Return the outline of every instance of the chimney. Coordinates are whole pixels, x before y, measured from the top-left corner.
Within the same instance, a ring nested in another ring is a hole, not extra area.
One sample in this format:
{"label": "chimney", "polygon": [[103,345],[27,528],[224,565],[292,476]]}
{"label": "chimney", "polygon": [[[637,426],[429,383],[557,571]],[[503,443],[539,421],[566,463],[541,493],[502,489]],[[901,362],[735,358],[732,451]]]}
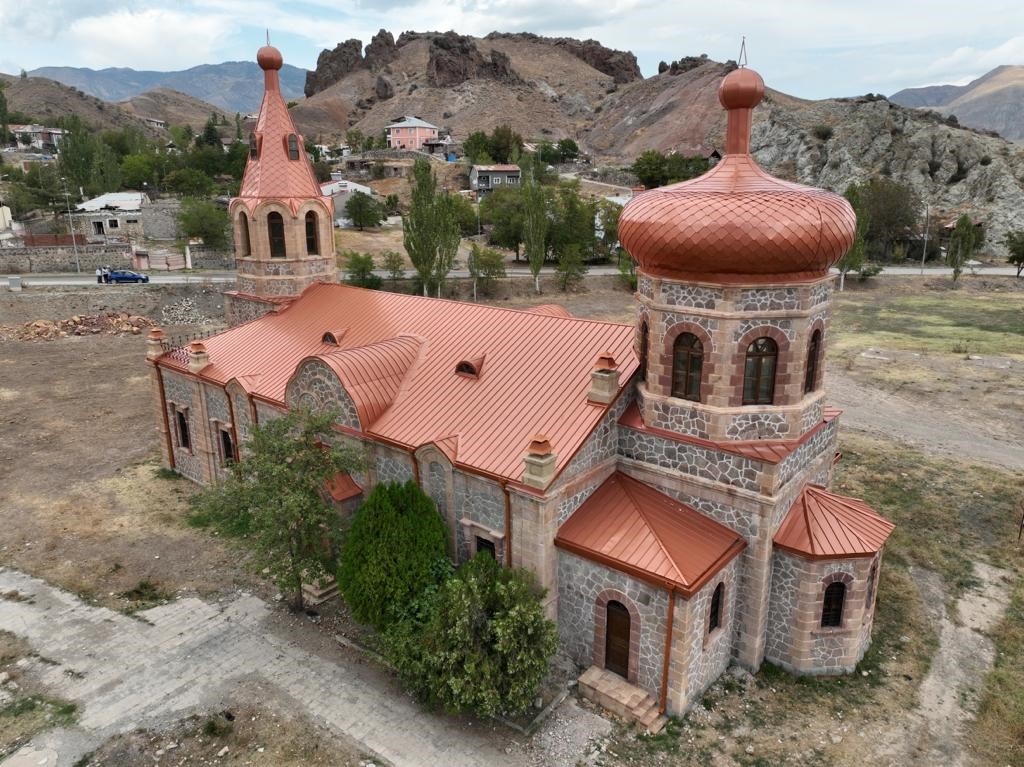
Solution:
{"label": "chimney", "polygon": [[610,353],[607,352],[599,356],[591,372],[591,384],[588,394],[588,401],[599,404],[607,404],[613,401],[618,393],[619,374],[616,361]]}
{"label": "chimney", "polygon": [[193,341],[189,346],[189,363],[188,368],[190,373],[197,373],[210,364],[210,359],[204,344],[199,341]]}
{"label": "chimney", "polygon": [[542,490],[546,488],[554,478],[556,465],[556,456],[548,439],[542,434],[537,434],[532,438],[524,458],[525,468],[522,479],[523,483],[531,487]]}
{"label": "chimney", "polygon": [[148,332],[146,343],[146,360],[153,360],[161,356],[165,351],[164,346],[165,334],[163,330],[158,327],[154,327]]}

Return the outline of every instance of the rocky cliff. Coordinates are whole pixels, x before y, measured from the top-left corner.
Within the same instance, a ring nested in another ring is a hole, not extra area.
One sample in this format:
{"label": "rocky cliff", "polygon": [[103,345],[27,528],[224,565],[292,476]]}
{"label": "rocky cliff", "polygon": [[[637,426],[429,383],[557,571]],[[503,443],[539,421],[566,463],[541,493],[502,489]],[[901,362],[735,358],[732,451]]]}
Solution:
{"label": "rocky cliff", "polygon": [[502,40],[538,42],[563,49],[601,73],[611,76],[616,83],[626,84],[643,78],[634,54],[627,51],[620,51],[607,48],[593,38],[583,41],[571,38],[548,38],[528,33],[503,33],[493,32],[485,36],[485,40]]}

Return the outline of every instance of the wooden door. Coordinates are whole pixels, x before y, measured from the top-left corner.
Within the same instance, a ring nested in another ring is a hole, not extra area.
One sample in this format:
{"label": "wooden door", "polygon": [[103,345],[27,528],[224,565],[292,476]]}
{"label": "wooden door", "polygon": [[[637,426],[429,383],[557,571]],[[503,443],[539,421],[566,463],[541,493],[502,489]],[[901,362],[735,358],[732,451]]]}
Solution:
{"label": "wooden door", "polygon": [[630,615],[625,606],[616,601],[610,601],[607,605],[606,624],[605,668],[627,679],[630,644]]}

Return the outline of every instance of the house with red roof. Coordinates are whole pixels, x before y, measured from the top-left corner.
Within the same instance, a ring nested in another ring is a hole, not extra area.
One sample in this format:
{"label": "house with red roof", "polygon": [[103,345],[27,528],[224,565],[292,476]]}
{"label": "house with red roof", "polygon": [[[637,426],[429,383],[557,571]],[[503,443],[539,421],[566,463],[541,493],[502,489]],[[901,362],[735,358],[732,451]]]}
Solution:
{"label": "house with red roof", "polygon": [[299,406],[339,413],[333,438],[363,454],[364,469],[333,480],[328,491],[344,514],[376,483],[413,480],[433,499],[448,528],[450,557],[457,563],[484,552],[504,565],[529,568],[546,589],[545,607],[558,626],[563,651],[579,665],[581,693],[656,731],[666,715],[685,712],[732,663],[756,672],[766,660],[799,675],[852,672],[870,643],[882,549],[894,526],[862,501],[830,492],[840,413],[827,406],[822,381],[834,281],[828,270],[852,245],[856,219],[843,197],[773,178],[757,166],[749,152],[751,117],[765,90],[759,74],[741,67],[724,78],[719,95],[728,117],[725,153],[718,165],[698,179],[637,194],[624,206],[619,238],[638,263],[637,320],[632,325],[575,318],[558,306],[519,310],[362,289],[336,283],[330,201],[316,184],[276,84],[281,55],[267,46],[257,56],[266,78],[266,91],[239,197],[231,202],[239,280],[227,297],[230,328],[203,341],[175,347],[155,328],[147,344],[164,464],[199,483],[215,482],[244,454],[250,429]]}

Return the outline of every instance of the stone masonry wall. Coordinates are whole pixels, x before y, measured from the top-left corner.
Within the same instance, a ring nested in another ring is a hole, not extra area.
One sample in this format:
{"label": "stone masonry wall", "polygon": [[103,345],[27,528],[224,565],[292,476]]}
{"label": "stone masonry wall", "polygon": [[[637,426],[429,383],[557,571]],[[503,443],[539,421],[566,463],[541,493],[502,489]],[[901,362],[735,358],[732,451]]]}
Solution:
{"label": "stone masonry wall", "polygon": [[[504,504],[504,495],[499,485],[487,479],[457,471],[454,475],[454,492],[456,508],[455,518],[460,521],[457,527],[457,562],[463,562],[471,557],[474,540],[470,537],[477,534],[473,527],[465,525],[461,520],[467,520],[504,535],[505,531]],[[499,562],[504,562],[504,553],[501,546],[496,546],[496,557]]]}
{"label": "stone masonry wall", "polygon": [[[740,581],[739,575],[740,559],[735,557],[724,569],[707,583],[690,601],[695,618],[693,631],[689,641],[690,666],[688,684],[688,702],[692,703],[727,669],[732,655],[737,599]],[[707,629],[710,616],[710,607],[714,591],[719,583],[724,583],[724,599],[721,608],[721,627],[710,634]]]}
{"label": "stone masonry wall", "polygon": [[617,571],[609,569],[563,550],[558,550],[559,593],[558,610],[558,628],[563,649],[579,666],[586,667],[594,663],[595,605],[601,592],[612,589],[622,593],[640,618],[636,684],[656,697],[660,694],[667,620],[668,598],[665,590],[656,588]]}
{"label": "stone masonry wall", "polygon": [[744,457],[717,451],[697,445],[670,440],[656,435],[643,433],[629,428],[619,427],[619,454],[624,457],[748,490],[757,491],[760,486],[760,464]]}
{"label": "stone masonry wall", "polygon": [[287,387],[285,400],[289,407],[296,406],[307,407],[314,411],[321,412],[332,410],[339,414],[338,423],[358,431],[361,427],[356,406],[331,368],[323,360],[311,359],[303,363]]}
{"label": "stone masonry wall", "polygon": [[[166,370],[162,370],[168,421],[171,436],[175,467],[178,472],[198,483],[204,483],[206,479],[201,459],[196,455],[195,446],[201,425],[198,412],[199,404],[194,398],[195,386],[193,380]],[[175,405],[179,408],[187,408],[189,433],[193,447],[191,450],[180,447],[177,432]]]}

